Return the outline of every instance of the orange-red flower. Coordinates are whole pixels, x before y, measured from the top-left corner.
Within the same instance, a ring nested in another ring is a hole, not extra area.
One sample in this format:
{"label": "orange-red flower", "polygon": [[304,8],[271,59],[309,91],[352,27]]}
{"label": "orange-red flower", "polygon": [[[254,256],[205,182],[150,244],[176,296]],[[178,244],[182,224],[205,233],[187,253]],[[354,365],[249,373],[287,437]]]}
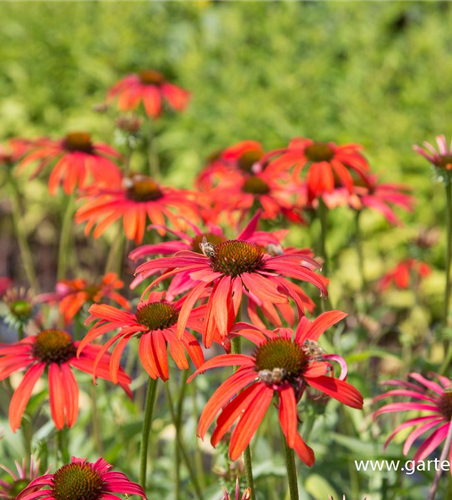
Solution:
{"label": "orange-red flower", "polygon": [[162,113],[162,102],[165,100],[169,105],[173,109],[180,112],[184,110],[188,103],[190,95],[189,92],[176,85],[168,82],[163,74],[154,70],[144,70],[137,73],[129,74],[114,85],[109,91],[107,95],[107,102],[118,97],[118,109],[122,111],[135,110],[142,102],[147,114],[153,118],[157,118]]}
{"label": "orange-red flower", "polygon": [[34,141],[23,160],[18,164],[19,171],[31,164],[38,164],[31,177],[34,178],[50,165],[54,164],[49,180],[49,190],[52,195],[56,193],[58,187],[61,183],[66,194],[73,192],[77,187],[84,188],[92,184],[107,186],[114,186],[121,183],[121,173],[117,166],[112,160],[119,159],[121,155],[111,147],[103,143],[92,143],[91,134],[84,132],[70,132],[63,139],[55,140],[44,138]]}
{"label": "orange-red flower", "polygon": [[[203,438],[216,416],[221,411],[217,419],[211,442],[214,448],[238,419],[230,439],[229,455],[232,460],[237,460],[247,446],[260,424],[273,399],[277,396],[280,424],[289,446],[294,449],[301,459],[310,467],[315,459],[313,451],[303,440],[298,432],[297,404],[308,385],[353,408],[362,409],[363,399],[358,390],[344,380],[346,376],[346,363],[340,356],[324,354],[316,342],[323,332],[346,316],[342,311],[331,311],[321,315],[315,321],[309,321],[305,316],[300,322],[295,333],[289,329],[283,328],[272,331],[259,329],[245,323],[238,323],[234,329],[237,334],[257,344],[253,355],[235,354],[218,355],[204,363],[189,380],[201,373],[213,368],[225,366],[236,366],[240,368],[218,388],[206,405],[201,415],[197,431],[198,435]],[[331,361],[339,362],[342,368],[341,377],[328,376],[332,369]]]}
{"label": "orange-red flower", "polygon": [[306,181],[308,188],[308,197],[310,201],[326,192],[332,192],[335,187],[335,178],[352,193],[354,184],[352,172],[356,172],[366,183],[369,166],[363,155],[359,152],[362,148],[358,144],[337,145],[332,142],[318,142],[305,138],[295,138],[290,143],[288,147],[270,152],[265,159],[275,168],[286,170],[294,167],[293,174],[295,182],[299,181],[302,170],[307,169]]}
{"label": "orange-red flower", "polygon": [[35,479],[17,496],[17,500],[34,500],[38,499],[47,500],[117,500],[124,496],[137,495],[146,500],[146,496],[141,486],[129,480],[127,476],[121,472],[111,471],[112,466],[101,457],[94,463],[87,462],[86,458],[80,458],[72,457],[71,463],[62,466],[53,474],[46,474]]}
{"label": "orange-red flower", "polygon": [[296,205],[292,190],[289,185],[288,179],[282,182],[280,169],[270,166],[260,173],[243,175],[239,173],[230,174],[221,181],[218,186],[210,191],[209,195],[214,211],[219,214],[224,213],[228,214],[236,212],[240,213],[240,221],[248,214],[260,209],[262,218],[272,220],[281,215],[293,222],[298,223],[304,222],[301,212],[301,207]]}
{"label": "orange-red flower", "polygon": [[431,269],[429,265],[423,262],[413,258],[407,258],[398,264],[381,278],[380,285],[380,289],[383,291],[387,290],[391,285],[395,285],[398,289],[408,289],[413,280],[418,285],[422,279],[430,275]]}
{"label": "orange-red flower", "polygon": [[[133,337],[139,338],[139,355],[144,368],[153,379],[160,378],[167,381],[169,377],[167,345],[173,359],[180,370],[189,368],[185,354],[185,350],[197,368],[204,360],[202,350],[197,341],[188,331],[184,330],[180,340],[176,334],[176,326],[179,316],[180,309],[184,299],[176,302],[165,301],[165,293],[154,292],[150,294],[148,300],[139,303],[135,313],[122,311],[111,306],[94,304],[90,309],[91,316],[86,320],[87,324],[97,320],[80,344],[77,352],[82,354],[90,342],[110,331],[120,329],[119,333],[114,336],[104,345],[99,353],[98,358],[117,342],[112,354],[110,365],[110,375],[113,381],[117,380],[120,358],[129,340]],[[201,307],[191,312],[184,326],[199,332],[205,308]]]}
{"label": "orange-red flower", "polygon": [[55,293],[50,293],[42,294],[36,299],[40,302],[57,303],[66,324],[71,323],[73,319],[84,305],[88,303],[99,303],[105,299],[111,299],[125,309],[130,309],[129,302],[116,290],[121,290],[124,286],[123,281],[119,279],[116,273],[106,273],[100,282],[90,282],[84,279],[65,280],[57,283]]}
{"label": "orange-red flower", "polygon": [[24,139],[14,138],[7,141],[5,146],[0,145],[0,165],[12,165],[19,161],[28,151],[32,144],[32,142]]}
{"label": "orange-red flower", "polygon": [[188,293],[181,309],[178,324],[178,336],[182,335],[191,310],[198,300],[207,293],[209,294],[203,329],[203,342],[206,347],[210,347],[217,336],[225,338],[231,329],[241,305],[243,293],[249,296],[258,304],[286,304],[291,297],[297,306],[299,315],[303,314],[304,305],[299,295],[285,277],[293,278],[313,284],[319,289],[323,295],[327,296],[326,281],[323,277],[316,274],[312,269],[319,269],[320,265],[304,251],[294,251],[289,254],[271,256],[254,243],[246,241],[247,235],[244,230],[238,239],[225,241],[216,245],[206,242],[203,247],[203,254],[183,250],[170,257],[158,258],[140,265],[136,272],[143,280],[159,271],[164,272],[149,285],[144,294],[164,279],[182,274],[190,277],[196,284]]}
{"label": "orange-red flower", "polygon": [[[75,424],[79,409],[79,389],[71,368],[79,370],[86,373],[93,374],[97,362],[96,372],[98,376],[107,380],[111,380],[108,371],[110,358],[109,354],[103,354],[99,359],[100,346],[89,346],[79,357],[75,356],[80,342],[74,342],[68,333],[58,330],[44,330],[34,336],[30,336],[14,344],[0,344],[0,380],[4,380],[15,372],[26,371],[10,402],[9,413],[10,428],[15,432],[20,426],[23,414],[36,384],[45,371],[48,379],[51,415],[56,427],[61,430],[66,424],[69,429]],[[129,387],[131,380],[121,367],[116,381],[131,398],[131,392]]]}
{"label": "orange-red flower", "polygon": [[262,172],[265,165],[261,162],[265,154],[261,143],[253,140],[245,140],[216,153],[209,158],[207,166],[201,171],[197,179],[196,184],[200,190],[207,191],[216,186],[222,180],[228,177],[231,173],[252,174],[256,174]]}
{"label": "orange-red flower", "polygon": [[[175,214],[181,214],[193,221],[199,220],[197,205],[190,192],[173,188],[161,186],[149,177],[139,174],[134,174],[129,177],[124,178],[121,185],[116,188],[92,189],[86,195],[87,202],[76,212],[76,223],[88,222],[84,233],[88,234],[95,225],[93,234],[95,238],[99,237],[105,230],[122,217],[124,230],[127,238],[138,244],[142,241],[147,223],[147,221],[160,226],[165,225],[165,217],[177,229],[182,229],[181,220],[177,218]],[[165,230],[159,229],[160,234],[164,234]]]}

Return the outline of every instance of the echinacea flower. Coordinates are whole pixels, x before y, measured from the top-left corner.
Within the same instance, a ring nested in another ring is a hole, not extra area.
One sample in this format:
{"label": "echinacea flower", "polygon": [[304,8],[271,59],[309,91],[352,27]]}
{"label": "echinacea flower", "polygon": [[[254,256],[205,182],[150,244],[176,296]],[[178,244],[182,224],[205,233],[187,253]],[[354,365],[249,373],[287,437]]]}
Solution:
{"label": "echinacea flower", "polygon": [[[239,366],[238,370],[217,389],[206,405],[201,415],[197,431],[198,436],[203,439],[210,425],[220,411],[211,440],[214,447],[238,419],[238,421],[232,433],[229,448],[229,457],[236,461],[247,446],[276,395],[280,424],[288,444],[308,466],[313,465],[315,459],[313,451],[302,439],[297,429],[298,425],[297,404],[308,386],[313,388],[353,408],[362,409],[363,399],[358,390],[344,380],[347,372],[345,361],[335,354],[324,354],[317,341],[323,332],[346,316],[342,311],[331,311],[323,314],[312,322],[303,316],[295,332],[289,329],[283,328],[272,331],[259,329],[245,323],[238,323],[234,328],[234,332],[257,345],[253,355],[237,354],[229,354],[217,356],[207,361],[190,377],[189,381],[199,374],[216,367]],[[331,361],[339,362],[343,371],[338,379],[332,375]]]}
{"label": "echinacea flower", "polygon": [[[365,207],[382,214],[391,225],[403,225],[392,207],[398,207],[411,213],[415,200],[410,194],[411,188],[407,185],[387,183],[379,183],[377,177],[372,175],[368,177],[366,183],[357,181],[354,186],[352,192],[341,186],[336,187],[332,192],[325,192],[321,197],[327,207],[331,209],[341,206],[347,206],[356,211],[362,211]],[[317,198],[313,203],[317,203]]]}
{"label": "echinacea flower", "polygon": [[66,325],[70,323],[84,305],[94,303],[99,303],[106,299],[110,299],[126,309],[130,309],[130,303],[118,291],[124,287],[123,281],[118,278],[117,274],[112,272],[104,275],[100,281],[95,281],[89,282],[88,280],[79,278],[72,280],[64,280],[56,284],[56,291],[53,293],[45,293],[37,297],[38,301],[52,304],[57,303]]}
{"label": "echinacea flower", "polygon": [[[161,186],[151,178],[140,174],[134,174],[123,179],[122,185],[116,188],[102,188],[90,190],[85,197],[87,201],[76,213],[76,223],[88,222],[84,233],[88,234],[95,225],[93,234],[95,238],[99,237],[103,232],[115,222],[122,218],[126,237],[138,244],[142,241],[148,220],[153,224],[165,226],[165,218],[177,229],[181,229],[180,221],[172,210],[195,221],[199,219],[196,204],[190,192],[173,188]],[[164,234],[164,230],[159,230],[160,234]]]}
{"label": "echinacea flower", "polygon": [[[107,380],[111,380],[108,373],[110,357],[107,353],[98,360],[98,356],[101,346],[89,346],[79,357],[75,356],[80,342],[74,342],[71,336],[63,331],[50,329],[42,331],[34,336],[29,336],[19,342],[11,344],[0,344],[0,380],[4,380],[14,373],[26,371],[10,402],[9,419],[11,428],[15,433],[20,426],[23,414],[36,384],[45,371],[48,379],[51,415],[57,429],[62,429],[66,424],[69,429],[75,424],[78,415],[79,405],[79,389],[72,368],[76,369],[89,374],[93,374],[95,369],[98,376]],[[130,386],[131,378],[120,368],[116,383],[120,385],[131,398]]]}
{"label": "echinacea flower", "polygon": [[203,191],[208,191],[214,187],[222,180],[226,178],[231,174],[257,174],[264,170],[264,165],[261,161],[265,154],[261,143],[253,140],[244,140],[216,153],[209,158],[207,166],[199,173],[196,183],[197,187]]}
{"label": "echinacea flower", "polygon": [[[384,449],[390,443],[399,432],[411,427],[416,427],[405,440],[402,454],[407,455],[414,443],[429,431],[432,431],[419,447],[414,456],[415,461],[422,461],[429,455],[445,440],[448,433],[452,416],[452,392],[450,379],[432,372],[430,380],[417,373],[412,373],[408,375],[413,381],[395,380],[388,380],[381,383],[394,389],[375,397],[374,402],[391,397],[406,397],[409,401],[387,404],[374,413],[374,418],[387,413],[398,412],[422,412],[422,416],[411,418],[397,426],[385,442]],[[450,457],[452,461],[452,452]]]}
{"label": "echinacea flower", "polygon": [[428,160],[437,170],[438,174],[446,173],[452,170],[452,143],[449,148],[444,135],[436,136],[436,140],[438,149],[437,151],[429,142],[424,142],[424,147],[414,145],[413,148],[416,152]]}
{"label": "echinacea flower", "polygon": [[[215,245],[227,241],[227,238],[219,226],[209,223],[204,231],[191,222],[186,220],[193,232],[193,236],[164,227],[165,231],[178,237],[177,241],[169,241],[141,246],[131,252],[129,256],[134,261],[147,257],[157,255],[173,255],[185,249],[202,255],[202,248],[206,245]],[[288,232],[287,230],[278,230],[271,233],[257,230],[260,215],[259,211],[249,222],[238,237],[238,239],[256,244],[266,253],[270,255],[281,255],[285,253],[291,253],[293,249],[283,249],[281,242]],[[248,308],[248,313],[256,326],[263,324],[259,319],[257,312],[257,307],[261,310],[264,316],[276,326],[282,326],[279,312],[289,324],[293,324],[295,318],[290,304],[266,304],[261,301],[256,301],[249,297]],[[173,278],[167,289],[167,299],[172,299],[176,296],[186,292],[196,286],[197,282],[190,278],[190,270],[185,273],[180,273]],[[316,305],[310,298],[301,288],[289,281],[285,280],[286,285],[291,287],[298,296],[304,308],[311,313]],[[141,276],[137,276],[130,287],[135,288],[142,280]],[[308,249],[298,250],[309,257],[313,256],[312,251]]]}
{"label": "echinacea flower", "polygon": [[352,193],[354,183],[352,172],[358,175],[365,183],[369,166],[363,155],[359,151],[363,148],[359,145],[355,144],[337,145],[332,142],[318,142],[305,138],[294,138],[287,148],[276,150],[266,155],[266,160],[271,160],[270,165],[277,169],[287,170],[294,167],[293,173],[294,181],[298,181],[303,169],[307,169],[306,181],[308,189],[308,197],[310,201],[326,192],[333,192],[336,179]]}
{"label": "echinacea flower", "polygon": [[229,214],[233,212],[239,212],[241,221],[247,214],[260,210],[262,219],[274,220],[280,215],[295,223],[305,223],[301,213],[301,207],[296,205],[294,197],[288,185],[288,178],[283,182],[282,175],[279,170],[269,166],[263,172],[250,175],[236,174],[225,177],[216,188],[211,190],[209,194],[214,211]]}
{"label": "echinacea flower", "polygon": [[15,500],[18,495],[33,481],[39,476],[40,461],[34,461],[33,457],[30,457],[28,467],[26,459],[23,459],[22,463],[15,462],[17,472],[12,471],[4,465],[0,465],[0,468],[7,472],[11,478],[10,480],[0,480],[0,499],[11,500]]}
{"label": "echinacea flower", "polygon": [[429,265],[423,262],[413,258],[406,258],[392,269],[385,273],[380,282],[380,290],[385,291],[392,285],[402,290],[410,288],[414,284],[419,285],[422,279],[430,275],[431,269]]}
{"label": "echinacea flower", "polygon": [[115,186],[121,183],[121,173],[117,165],[111,160],[118,159],[122,156],[111,147],[103,143],[93,143],[90,133],[82,132],[71,132],[59,140],[53,140],[46,138],[39,139],[33,142],[26,155],[18,165],[18,170],[22,170],[30,164],[38,164],[32,175],[33,179],[50,165],[54,164],[49,180],[49,192],[54,196],[60,183],[65,193],[70,194],[77,188],[85,188],[92,184],[99,186]]}
{"label": "echinacea flower", "polygon": [[224,488],[223,487],[224,493],[224,494],[221,500],[249,500],[251,497],[251,489],[247,487],[244,491],[242,496],[240,496],[240,483],[238,477],[236,480],[235,496],[233,498],[228,491]]}
{"label": "echinacea flower", "polygon": [[70,464],[64,465],[52,474],[46,474],[35,479],[18,495],[16,500],[33,500],[37,499],[48,500],[115,500],[125,495],[137,495],[146,500],[146,496],[141,486],[136,483],[131,482],[125,474],[111,470],[113,466],[109,464],[102,458],[93,463],[89,462],[84,458],[72,457]]}
{"label": "echinacea flower", "polygon": [[3,303],[6,308],[6,312],[4,314],[5,321],[14,328],[19,328],[23,329],[33,315],[34,299],[30,290],[21,287],[19,288],[9,288],[3,297]]}
{"label": "echinacea flower", "polygon": [[107,98],[107,103],[118,97],[118,110],[123,111],[135,110],[141,102],[148,116],[155,118],[159,117],[162,111],[162,102],[166,101],[172,109],[180,112],[184,110],[188,103],[190,94],[189,92],[174,84],[167,81],[163,74],[154,70],[144,70],[137,73],[129,74],[118,82],[108,91]]}
{"label": "echinacea flower", "polygon": [[170,257],[158,258],[140,265],[135,272],[144,280],[158,271],[164,272],[147,287],[144,295],[153,287],[165,279],[182,273],[189,276],[196,284],[188,293],[181,309],[177,326],[177,334],[181,337],[191,310],[201,296],[209,293],[203,329],[203,342],[206,347],[210,347],[217,336],[225,338],[229,332],[240,308],[243,294],[249,296],[259,304],[287,304],[291,297],[297,306],[299,315],[302,315],[304,306],[298,294],[285,278],[293,278],[313,284],[320,290],[322,295],[327,296],[326,282],[323,277],[316,274],[313,270],[321,267],[314,259],[302,251],[274,256],[268,254],[257,245],[248,241],[243,231],[238,239],[225,241],[215,245],[208,243],[203,247],[203,255],[192,251],[181,251]]}
{"label": "echinacea flower", "polygon": [[[165,293],[154,292],[150,294],[147,301],[139,303],[135,313],[123,311],[111,306],[94,304],[89,310],[91,316],[87,319],[86,324],[96,321],[78,347],[78,354],[83,353],[92,341],[110,331],[121,329],[102,348],[99,352],[98,357],[107,351],[113,344],[117,342],[112,354],[110,365],[110,377],[116,383],[121,355],[130,339],[134,337],[139,339],[139,354],[143,367],[152,379],[160,378],[165,381],[169,379],[168,358],[167,347],[171,356],[180,370],[185,370],[189,368],[185,353],[187,352],[196,367],[200,366],[204,361],[202,350],[194,336],[185,330],[180,340],[176,334],[176,324],[178,320],[181,304],[184,299],[176,302],[165,301]],[[186,323],[187,327],[196,331],[200,331],[204,308],[192,311]]]}

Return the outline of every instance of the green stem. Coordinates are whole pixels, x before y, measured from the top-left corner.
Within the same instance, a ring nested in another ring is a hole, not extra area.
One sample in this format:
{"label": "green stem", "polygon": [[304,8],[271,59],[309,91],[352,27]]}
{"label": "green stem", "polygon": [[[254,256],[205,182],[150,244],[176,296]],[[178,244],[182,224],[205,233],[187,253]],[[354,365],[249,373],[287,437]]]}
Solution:
{"label": "green stem", "polygon": [[20,202],[20,194],[14,178],[9,174],[9,182],[11,194],[12,217],[15,231],[17,238],[20,252],[25,272],[31,289],[35,294],[39,293],[39,283],[34,268],[32,254],[28,242],[22,215],[22,212]]}
{"label": "green stem", "polygon": [[67,268],[69,259],[72,227],[72,218],[74,213],[76,193],[75,189],[68,197],[67,203],[63,219],[59,244],[58,263],[58,270],[57,277],[58,281],[64,280],[66,277]]}
{"label": "green stem", "polygon": [[320,251],[322,256],[324,260],[323,267],[323,274],[328,277],[328,273],[329,265],[327,252],[326,247],[327,236],[327,232],[328,220],[327,222],[328,214],[328,208],[320,197],[319,201],[318,214],[320,225],[321,230],[320,239]]}
{"label": "green stem", "polygon": [[[200,477],[201,487],[204,489],[206,485],[204,474],[204,469],[203,465],[202,454],[197,437],[195,435],[195,458],[196,468]],[[199,418],[199,413],[197,400],[196,379],[191,382],[192,394],[192,404],[193,418],[194,422],[198,422]]]}
{"label": "green stem", "polygon": [[125,234],[122,225],[119,225],[117,234],[111,246],[108,254],[107,261],[105,269],[105,273],[111,272],[115,272],[120,278],[123,267],[124,252],[125,246]]}
{"label": "green stem", "polygon": [[149,170],[150,174],[153,179],[158,180],[160,175],[160,168],[156,145],[156,141],[157,135],[155,131],[155,125],[150,122],[150,130],[148,146],[148,152]]}
{"label": "green stem", "polygon": [[93,421],[92,423],[93,429],[94,442],[96,443],[97,450],[100,456],[103,456],[104,452],[103,444],[101,436],[100,427],[100,421],[97,401],[97,397],[96,386],[93,385],[91,390]]}
{"label": "green stem", "polygon": [[[446,198],[446,219],[447,229],[446,252],[446,281],[444,299],[443,325],[447,330],[448,324],[449,311],[450,305],[451,275],[450,270],[452,259],[452,182],[445,182]],[[444,374],[448,367],[452,359],[452,344],[447,334],[444,344],[445,357],[439,372],[440,374]]]}
{"label": "green stem", "polygon": [[360,219],[361,211],[357,210],[355,218],[355,236],[356,248],[358,257],[360,273],[361,281],[361,289],[364,294],[366,286],[364,256],[362,245],[362,237],[360,227]]}
{"label": "green stem", "polygon": [[195,492],[196,496],[199,500],[203,500],[203,496],[201,487],[200,487],[198,479],[193,469],[190,459],[188,455],[180,433],[178,433],[176,427],[177,423],[177,419],[175,411],[173,405],[171,393],[168,383],[165,383],[164,386],[168,402],[168,404],[173,424],[176,429],[176,441],[178,444],[179,450],[181,454],[189,473],[190,479],[193,485]]}
{"label": "green stem", "polygon": [[290,500],[299,500],[298,487],[297,474],[295,462],[294,450],[288,446],[285,436],[283,434],[283,438],[285,450],[285,457],[289,486]]}
{"label": "green stem", "polygon": [[150,433],[152,425],[153,415],[157,391],[157,383],[158,379],[149,378],[146,398],[144,418],[143,419],[142,435],[140,455],[140,483],[144,490],[146,489],[146,480],[147,464],[149,441]]}
{"label": "green stem", "polygon": [[66,444],[64,429],[62,430],[57,430],[56,437],[58,453],[59,453],[59,459],[62,464],[66,464],[69,463],[70,459],[69,453]]}
{"label": "green stem", "polygon": [[[254,475],[253,477],[252,465],[250,445],[249,447],[248,445],[244,452],[244,458],[245,472],[247,485],[251,490],[251,494],[250,499],[255,500]],[[241,354],[241,337],[237,336],[231,340],[231,354]],[[236,321],[240,321],[239,317]],[[233,368],[237,369],[238,367]]]}
{"label": "green stem", "polygon": [[179,500],[180,496],[180,450],[178,442],[181,434],[181,428],[183,411],[183,407],[187,386],[187,381],[189,373],[189,370],[184,370],[181,377],[181,384],[177,404],[174,425],[175,423],[176,434],[175,447],[174,451],[175,455],[174,467],[175,477],[175,500]]}

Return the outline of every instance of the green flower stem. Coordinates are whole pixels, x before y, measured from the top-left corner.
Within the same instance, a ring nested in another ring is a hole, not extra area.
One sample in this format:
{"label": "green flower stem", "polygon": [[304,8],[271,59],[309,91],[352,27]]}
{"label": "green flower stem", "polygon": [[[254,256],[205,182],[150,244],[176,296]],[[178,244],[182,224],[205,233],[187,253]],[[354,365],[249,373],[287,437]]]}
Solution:
{"label": "green flower stem", "polygon": [[183,408],[184,401],[186,393],[187,386],[187,382],[189,371],[185,369],[182,373],[181,378],[179,395],[176,408],[175,420],[174,425],[175,423],[176,433],[177,437],[175,441],[175,447],[174,451],[175,455],[174,467],[175,477],[175,500],[180,500],[180,463],[181,461],[179,444],[178,443],[181,431]]}
{"label": "green flower stem", "polygon": [[317,213],[320,223],[321,234],[320,235],[320,249],[321,255],[324,259],[323,268],[323,274],[328,277],[329,264],[326,246],[327,237],[328,221],[328,209],[323,200],[319,197],[319,204]]}
{"label": "green flower stem", "polygon": [[121,278],[121,272],[123,269],[123,264],[125,245],[125,235],[124,230],[122,224],[120,224],[115,238],[111,246],[108,254],[107,261],[105,269],[105,273],[111,272],[115,272]]}
{"label": "green flower stem", "polygon": [[199,500],[203,500],[203,496],[201,488],[197,477],[194,471],[189,457],[182,439],[181,433],[177,431],[177,417],[173,405],[171,393],[168,383],[165,383],[164,386],[168,402],[168,404],[173,424],[176,429],[176,442],[178,445],[180,453],[183,459],[188,470],[191,482],[193,485],[197,499]]}
{"label": "green flower stem", "polygon": [[[252,470],[251,451],[250,446],[247,446],[244,452],[244,456],[245,472],[247,485],[251,490],[251,494],[250,499],[255,500],[255,493],[253,472]],[[231,354],[241,354],[241,337],[237,336],[231,340]],[[240,316],[235,320],[240,322]],[[237,369],[237,367],[234,368]]]}
{"label": "green flower stem", "polygon": [[[446,196],[446,217],[447,229],[446,252],[446,281],[444,298],[443,323],[444,328],[448,328],[448,321],[450,305],[451,275],[450,270],[452,259],[452,183],[448,179],[445,184]],[[452,359],[452,346],[451,341],[447,338],[444,343],[445,358],[439,372],[440,374],[444,374],[448,367]]]}
{"label": "green flower stem", "polygon": [[362,245],[362,237],[360,227],[360,219],[361,211],[357,210],[355,217],[355,237],[356,249],[358,257],[359,266],[361,281],[361,289],[364,294],[366,287],[364,256]]}
{"label": "green flower stem", "polygon": [[150,121],[150,130],[148,144],[148,155],[149,169],[150,175],[153,179],[158,180],[160,176],[160,167],[156,144],[157,134],[155,128],[155,124]]}
{"label": "green flower stem", "polygon": [[146,489],[146,480],[147,464],[149,441],[150,433],[152,425],[153,416],[157,390],[157,385],[158,379],[155,380],[150,377],[148,383],[145,407],[145,411],[143,420],[142,435],[140,455],[140,483],[144,490]]}
{"label": "green flower stem", "polygon": [[96,386],[92,385],[91,392],[93,420],[92,424],[93,428],[93,434],[96,445],[97,450],[100,456],[103,456],[104,452],[104,449],[101,434],[100,417],[98,407],[97,397]]}
{"label": "green flower stem", "polygon": [[63,218],[59,244],[58,263],[58,270],[57,275],[58,281],[64,280],[66,277],[71,245],[72,221],[75,207],[76,191],[74,190],[68,197],[66,208]]}
{"label": "green flower stem", "polygon": [[283,434],[283,438],[285,450],[285,457],[289,486],[290,500],[298,500],[299,498],[298,487],[297,474],[295,462],[294,450],[288,446],[285,436]]}
{"label": "green flower stem", "polygon": [[[445,461],[448,456],[452,443],[452,418],[449,424],[449,428],[441,455],[439,461],[440,464]],[[429,493],[428,500],[433,500],[435,499],[439,483],[443,471],[441,467],[439,467],[435,475],[434,480],[430,489]],[[448,495],[447,498],[451,498]]]}
{"label": "green flower stem", "polygon": [[[202,458],[202,454],[197,437],[195,435],[195,444],[194,442],[195,450],[195,462],[198,475],[200,479],[200,483],[202,488],[204,489],[206,485],[206,479],[205,481],[203,462]],[[190,383],[192,391],[192,406],[193,418],[194,422],[198,422],[199,418],[199,414],[197,398],[196,379]]]}
{"label": "green flower stem", "polygon": [[63,464],[68,464],[70,461],[70,457],[66,441],[65,429],[56,431],[56,442],[57,446],[58,460]]}
{"label": "green flower stem", "polygon": [[24,269],[31,289],[34,294],[39,293],[39,283],[34,268],[32,254],[29,246],[23,221],[20,200],[20,194],[15,180],[11,174],[9,176],[9,182],[11,197],[12,216],[14,227],[18,242]]}

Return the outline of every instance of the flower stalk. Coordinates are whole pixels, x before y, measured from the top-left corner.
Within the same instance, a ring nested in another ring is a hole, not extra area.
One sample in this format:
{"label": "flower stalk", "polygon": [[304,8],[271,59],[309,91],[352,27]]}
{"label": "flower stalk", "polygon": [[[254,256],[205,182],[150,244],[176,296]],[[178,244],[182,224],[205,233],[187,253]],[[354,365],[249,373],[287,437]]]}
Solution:
{"label": "flower stalk", "polygon": [[39,283],[34,268],[33,260],[26,233],[24,226],[20,202],[20,194],[16,183],[11,173],[9,176],[9,181],[11,197],[12,217],[24,268],[30,287],[35,294],[39,292]]}
{"label": "flower stalk", "polygon": [[140,483],[144,490],[146,487],[146,481],[147,463],[149,443],[150,433],[152,425],[155,403],[157,392],[157,383],[158,379],[149,378],[146,397],[145,410],[143,421],[140,457]]}
{"label": "flower stalk", "polygon": [[75,190],[69,195],[62,223],[62,226],[59,244],[58,265],[58,270],[57,275],[58,281],[64,280],[66,276],[69,259],[72,223],[72,219],[74,211],[76,194]]}
{"label": "flower stalk", "polygon": [[288,476],[290,500],[298,500],[299,498],[298,487],[297,474],[295,462],[294,450],[288,446],[288,444],[284,434],[282,434],[284,443],[285,453],[285,458],[287,473]]}

